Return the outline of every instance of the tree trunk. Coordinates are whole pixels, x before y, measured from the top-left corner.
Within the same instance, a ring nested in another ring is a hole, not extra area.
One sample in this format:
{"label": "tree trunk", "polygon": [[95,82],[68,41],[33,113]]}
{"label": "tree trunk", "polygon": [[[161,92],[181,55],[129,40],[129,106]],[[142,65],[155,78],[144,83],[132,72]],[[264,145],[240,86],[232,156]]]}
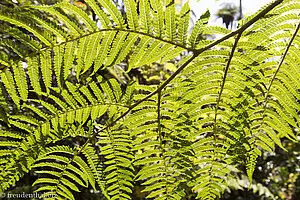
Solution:
{"label": "tree trunk", "polygon": [[239,3],[239,15],[238,20],[242,19],[243,18],[242,9],[242,0],[240,0]]}

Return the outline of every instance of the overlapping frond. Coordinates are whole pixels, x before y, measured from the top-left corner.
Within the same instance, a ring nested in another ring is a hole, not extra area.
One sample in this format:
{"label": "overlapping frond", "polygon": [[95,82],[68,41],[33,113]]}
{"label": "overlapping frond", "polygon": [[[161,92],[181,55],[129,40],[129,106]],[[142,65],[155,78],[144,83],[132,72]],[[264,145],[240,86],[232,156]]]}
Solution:
{"label": "overlapping frond", "polygon": [[[145,186],[143,192],[147,193],[147,198],[164,199],[182,199],[186,194],[184,190],[184,186],[189,178],[185,171],[190,171],[191,167],[189,161],[188,151],[182,143],[187,142],[184,137],[188,132],[185,130],[181,130],[180,124],[184,121],[177,112],[178,106],[171,96],[170,97],[171,91],[158,93],[158,96],[154,96],[133,109],[132,113],[123,124],[130,130],[133,141],[133,151],[135,156],[133,164],[138,168],[142,168],[137,172],[135,180]],[[153,89],[145,87],[138,88],[146,93],[145,95],[137,97],[138,99],[142,98]],[[170,106],[173,102],[174,107]]]}
{"label": "overlapping frond", "polygon": [[[274,149],[274,143],[283,148],[280,139],[285,137],[290,139],[296,141],[295,132],[297,132],[299,125],[299,106],[298,100],[299,96],[298,91],[299,86],[295,85],[299,75],[296,69],[295,60],[291,55],[295,55],[295,49],[297,45],[299,26],[299,12],[297,9],[299,2],[286,2],[285,6],[279,7],[273,10],[272,13],[277,14],[270,17],[271,19],[266,22],[259,22],[254,27],[254,32],[249,35],[249,39],[259,46],[266,46],[267,48],[259,51],[260,55],[257,52],[257,50],[250,52],[247,56],[254,58],[257,66],[251,71],[262,80],[251,80],[257,89],[252,91],[254,99],[250,101],[248,110],[250,134],[246,135],[250,144],[247,148],[249,151],[249,158],[247,166],[250,177],[254,170],[254,160],[260,153],[256,147],[266,150]],[[252,40],[255,35],[260,33],[262,37]]]}
{"label": "overlapping frond", "polygon": [[47,148],[41,152],[32,167],[38,175],[38,179],[33,183],[33,186],[37,185],[39,186],[36,192],[43,191],[43,195],[47,197],[53,195],[54,199],[75,199],[71,191],[80,192],[79,186],[87,187],[90,183],[95,189],[95,182],[93,174],[90,167],[87,164],[80,156],[78,151],[65,146],[53,146],[55,147]]}

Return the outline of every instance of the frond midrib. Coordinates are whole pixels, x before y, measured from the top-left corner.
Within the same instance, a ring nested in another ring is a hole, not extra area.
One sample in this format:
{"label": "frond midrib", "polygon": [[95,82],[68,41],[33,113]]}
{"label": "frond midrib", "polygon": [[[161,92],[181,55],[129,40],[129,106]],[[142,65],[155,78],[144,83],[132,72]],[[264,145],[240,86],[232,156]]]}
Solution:
{"label": "frond midrib", "polygon": [[273,75],[273,76],[267,89],[266,94],[262,103],[263,103],[263,110],[261,122],[258,128],[259,129],[263,126],[265,118],[266,117],[268,116],[264,113],[266,113],[268,101],[269,99],[269,95],[274,82],[277,75],[284,61],[286,56],[287,56],[289,50],[292,45],[294,40],[297,35],[298,32],[300,28],[300,24],[299,22],[288,44],[287,45],[285,50],[282,56],[275,72]]}
{"label": "frond midrib", "polygon": [[[195,52],[195,49],[187,47],[187,46],[180,44],[176,43],[175,41],[171,41],[163,39],[164,38],[158,37],[153,35],[138,31],[134,30],[125,29],[119,28],[110,28],[106,29],[102,29],[89,33],[85,34],[75,38],[71,39],[67,41],[56,44],[50,45],[46,47],[42,48],[35,52],[33,52],[23,58],[18,59],[14,60],[14,62],[18,62],[27,57],[33,57],[40,54],[42,52],[53,49],[54,47],[64,45],[71,42],[78,41],[83,38],[91,36],[98,33],[105,32],[120,32],[133,33],[151,38],[163,42],[167,44],[171,44],[171,45],[179,47],[188,51]],[[3,71],[10,66],[5,65],[1,70]]]}

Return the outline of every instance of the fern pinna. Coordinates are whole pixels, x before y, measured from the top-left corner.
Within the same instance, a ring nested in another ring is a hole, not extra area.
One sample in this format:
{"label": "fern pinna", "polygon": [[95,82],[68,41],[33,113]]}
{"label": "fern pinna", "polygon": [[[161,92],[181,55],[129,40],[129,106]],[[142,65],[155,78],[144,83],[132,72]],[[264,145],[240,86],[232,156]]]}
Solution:
{"label": "fern pinna", "polygon": [[[251,182],[257,159],[263,151],[273,152],[276,145],[284,149],[280,138],[287,138],[296,142],[299,126],[300,75],[299,68],[299,20],[300,0],[277,0],[264,7],[255,14],[241,21],[238,29],[232,32],[220,27],[212,27],[207,24],[209,13],[203,14],[193,28],[189,30],[190,9],[187,2],[178,13],[172,0],[124,0],[125,14],[110,0],[85,0],[86,9],[66,2],[60,2],[53,5],[1,6],[0,23],[2,37],[0,43],[1,86],[0,129],[1,143],[0,174],[0,188],[3,193],[12,187],[27,173],[35,173],[34,189],[45,196],[50,195],[55,199],[75,199],[75,195],[87,187],[107,199],[132,199],[136,187],[142,188],[147,199],[189,199],[195,195],[197,199],[216,199],[221,197],[236,173],[244,168]],[[122,80],[115,70],[117,65],[123,74],[155,62],[164,65],[168,62],[175,63],[177,70],[158,85],[147,85],[134,81]],[[205,39],[207,35],[221,34],[220,39]]]}

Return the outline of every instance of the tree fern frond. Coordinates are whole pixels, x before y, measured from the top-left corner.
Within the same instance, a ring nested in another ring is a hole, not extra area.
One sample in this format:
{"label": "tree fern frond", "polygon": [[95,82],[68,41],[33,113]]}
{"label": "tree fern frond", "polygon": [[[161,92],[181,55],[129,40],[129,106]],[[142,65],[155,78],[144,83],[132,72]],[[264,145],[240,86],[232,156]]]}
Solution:
{"label": "tree fern frond", "polygon": [[101,46],[97,49],[97,57],[95,61],[95,66],[94,73],[100,69],[105,62],[107,54],[108,54],[110,48],[110,44],[111,44],[114,38],[117,33],[118,32],[111,31],[106,33],[104,38],[101,42]]}
{"label": "tree fern frond", "polygon": [[[88,39],[90,40],[88,44],[87,43],[87,48],[85,48],[85,53],[82,53],[78,52],[78,55],[86,55],[82,58],[84,58],[84,64],[83,73],[87,71],[92,65],[96,58],[96,57],[99,53],[100,48],[99,46],[101,38],[102,40],[102,35],[101,33],[97,33],[92,36],[93,37]],[[79,73],[81,71],[78,71],[78,75]]]}
{"label": "tree fern frond", "polygon": [[35,17],[32,18],[45,29],[46,29],[56,36],[57,37],[57,41],[60,42],[64,42],[66,37],[67,37],[67,33],[59,27],[58,27],[52,22],[48,20],[43,19],[35,16]]}
{"label": "tree fern frond", "polygon": [[2,47],[3,45],[6,49],[10,49],[10,50],[21,58],[25,58],[24,57],[27,53],[24,49],[15,43],[14,44],[11,40],[7,39],[2,39],[1,44]]}
{"label": "tree fern frond", "polygon": [[177,43],[182,44],[184,44],[186,40],[187,36],[188,27],[189,27],[190,14],[190,10],[188,2],[184,4],[180,12],[180,15],[178,16],[179,20],[177,29],[178,27],[177,38]]}
{"label": "tree fern frond", "polygon": [[42,91],[41,86],[39,80],[39,70],[38,65],[39,67],[38,59],[35,57],[31,58],[27,58],[28,66],[30,66],[30,68],[28,68],[28,73],[31,85],[32,85],[34,91],[38,94],[40,94]]}
{"label": "tree fern frond", "polygon": [[137,8],[136,3],[134,0],[125,0],[124,3],[124,5],[126,9],[126,14],[129,26],[130,29],[133,30],[137,30],[138,28],[138,16],[136,12]]}
{"label": "tree fern frond", "polygon": [[92,104],[96,103],[97,101],[93,96],[93,95],[90,90],[86,87],[80,87],[79,89],[83,95],[87,98],[88,101]]}
{"label": "tree fern frond", "polygon": [[42,74],[43,82],[45,85],[45,87],[48,94],[49,92],[49,88],[51,87],[52,81],[52,63],[50,61],[51,56],[49,51],[45,51],[47,52],[42,52],[40,59],[41,59],[41,70]]}
{"label": "tree fern frond", "polygon": [[149,0],[141,0],[139,3],[139,11],[140,15],[139,26],[141,27],[141,31],[148,33],[151,31],[152,31],[153,25],[152,26],[152,21],[150,17],[150,7]]}
{"label": "tree fern frond", "polygon": [[99,18],[100,22],[101,22],[101,26],[104,28],[109,28],[111,25],[111,23],[108,17],[97,3],[99,1],[91,0],[86,0],[85,2],[89,5]]}
{"label": "tree fern frond", "polygon": [[[54,172],[50,175],[55,175],[55,178],[44,178],[40,177],[39,179],[35,181],[33,185],[41,185],[46,184],[54,186],[50,191],[57,194],[57,197],[61,195],[68,198],[75,199],[71,191],[71,190],[79,192],[78,186],[74,183],[69,180],[75,180],[77,184],[85,186],[82,181],[87,182],[87,178],[92,184],[94,180],[92,174],[92,178],[86,163],[82,160],[74,150],[63,146],[58,147],[52,147],[48,149],[45,149],[45,152],[42,152],[39,157],[36,161],[33,167],[37,172],[39,174],[43,175],[44,170],[39,170],[39,168],[48,168],[50,174],[52,170]],[[51,188],[40,187],[35,191],[46,191]],[[53,160],[51,164],[42,162],[44,160]],[[70,156],[70,158],[66,158],[66,155]],[[60,163],[56,162],[60,160]],[[60,156],[64,154],[65,156]]]}
{"label": "tree fern frond", "polygon": [[[5,192],[30,171],[35,172],[36,178],[34,185],[38,192],[57,195],[56,199],[75,199],[75,195],[82,190],[102,193],[106,199],[135,199],[134,190],[140,190],[149,199],[182,199],[187,198],[218,199],[230,185],[237,173],[244,173],[236,168],[244,165],[251,183],[258,157],[265,151],[275,151],[277,145],[284,149],[283,137],[296,142],[299,126],[299,85],[300,74],[298,68],[299,58],[299,0],[277,0],[262,9],[255,15],[242,21],[238,29],[231,31],[221,27],[207,26],[209,12],[204,13],[189,34],[190,9],[187,2],[177,15],[175,11],[174,1],[140,0],[125,0],[125,14],[110,0],[86,0],[87,10],[81,9],[64,1],[50,6],[20,6],[21,15],[11,13],[16,10],[8,8],[1,12],[0,17],[3,39],[0,44],[4,51],[0,51],[1,77],[0,98],[0,189]],[[146,82],[139,73],[146,67],[159,72],[158,83]],[[206,35],[221,34],[220,38],[207,39]]]}
{"label": "tree fern frond", "polygon": [[198,43],[202,36],[203,27],[207,24],[210,16],[210,13],[208,9],[204,14],[201,15],[199,19],[198,19],[189,39],[190,42],[192,47],[195,47]]}
{"label": "tree fern frond", "polygon": [[[72,97],[71,97],[68,99],[72,99],[70,98],[75,99],[71,101],[73,101],[75,104],[75,106],[77,103],[77,102],[83,107],[84,106],[87,104],[84,98],[81,98],[81,95],[78,90],[76,86],[69,82],[66,82],[66,86],[67,86],[69,92],[71,93]],[[77,101],[76,103],[75,102],[74,100],[76,100]]]}
{"label": "tree fern frond", "polygon": [[110,15],[116,26],[117,27],[123,27],[125,23],[123,18],[122,16],[116,7],[113,3],[112,1],[108,0],[97,0],[101,6],[106,9],[109,15]]}
{"label": "tree fern frond", "polygon": [[166,1],[167,7],[166,5],[165,15],[165,19],[166,33],[166,37],[171,41],[173,41],[176,37],[176,14],[175,5],[170,1],[169,5]]}
{"label": "tree fern frond", "polygon": [[105,98],[103,94],[102,93],[102,92],[96,84],[97,83],[93,82],[89,85],[95,96],[98,100],[99,101],[104,103],[105,102]]}
{"label": "tree fern frond", "polygon": [[18,40],[23,44],[25,44],[34,50],[42,49],[39,43],[37,41],[33,40],[33,38],[28,35],[24,33],[20,30],[18,28],[8,27],[4,27],[3,26],[2,31],[10,35]]}
{"label": "tree fern frond", "polygon": [[17,94],[16,88],[14,84],[14,80],[12,75],[10,71],[9,70],[5,70],[5,73],[1,73],[1,80],[4,85],[4,86],[7,91],[7,92],[10,96],[10,97],[17,107],[19,110],[20,106],[20,101]]}
{"label": "tree fern frond", "polygon": [[77,56],[77,58],[76,63],[77,61],[76,70],[76,75],[78,79],[80,74],[80,73],[85,67],[85,56],[82,55],[85,55],[87,47],[91,48],[92,47],[88,46],[89,42],[88,38],[86,37],[79,39],[79,43],[78,48],[76,53],[81,56]]}
{"label": "tree fern frond", "polygon": [[139,36],[135,34],[129,34],[125,40],[122,47],[121,46],[121,50],[118,52],[118,56],[115,58],[114,59],[113,63],[121,63],[129,53],[132,49],[134,46],[134,44],[137,40]]}
{"label": "tree fern frond", "polygon": [[129,70],[139,65],[135,64],[137,63],[141,60],[141,56],[145,54],[145,50],[150,42],[151,40],[152,42],[152,38],[142,37],[139,42],[137,46],[135,48],[135,52],[131,55],[130,60]]}
{"label": "tree fern frond", "polygon": [[66,2],[63,2],[55,4],[55,7],[61,8],[65,10],[67,10],[77,15],[84,23],[89,30],[90,31],[94,31],[98,29],[95,22],[91,20],[87,14],[79,8],[73,5]]}
{"label": "tree fern frond", "polygon": [[73,41],[75,42],[68,42],[65,46],[64,57],[63,64],[64,62],[63,71],[63,76],[62,81],[66,80],[68,77],[70,73],[70,71],[73,67],[73,63],[75,58],[74,51],[77,45],[77,42]]}
{"label": "tree fern frond", "polygon": [[128,35],[128,33],[124,32],[119,32],[115,37],[113,42],[112,43],[113,48],[111,49],[110,50],[111,53],[108,55],[107,60],[105,64],[106,66],[110,66],[113,63],[117,56],[120,52],[122,50],[123,44],[126,40],[126,38]]}
{"label": "tree fern frond", "polygon": [[32,33],[39,39],[47,46],[51,46],[52,44],[52,42],[47,39],[40,31],[35,28],[30,26],[26,23],[19,19],[14,17],[15,16],[7,16],[0,14],[0,20],[10,23],[23,28],[27,30]]}
{"label": "tree fern frond", "polygon": [[61,77],[62,69],[61,67],[63,60],[64,47],[62,46],[57,46],[53,48],[54,57],[53,60],[53,70],[56,77],[60,77],[57,79],[57,83],[58,87],[62,87],[62,83],[60,82],[62,82]]}
{"label": "tree fern frond", "polygon": [[23,101],[26,101],[28,96],[28,91],[26,75],[25,70],[22,65],[20,62],[18,67],[14,66],[13,67],[14,72],[15,80],[19,93],[20,96]]}
{"label": "tree fern frond", "polygon": [[159,37],[164,34],[162,31],[164,28],[164,21],[163,6],[162,1],[154,0],[150,0],[150,4],[153,11],[151,12],[155,20],[152,22],[154,26],[154,35]]}
{"label": "tree fern frond", "polygon": [[103,132],[99,133],[101,140],[99,141],[100,149],[100,154],[104,156],[108,160],[105,162],[107,166],[104,170],[107,188],[108,195],[113,199],[130,199],[130,193],[132,193],[132,181],[133,177],[132,166],[131,161],[133,157],[130,152],[130,146],[131,146],[130,142],[128,135],[123,133],[121,134],[117,130],[113,132]]}
{"label": "tree fern frond", "polygon": [[[101,189],[102,192],[104,193],[105,197],[109,199],[109,195],[108,195],[106,190],[105,189],[105,185],[103,171],[103,163],[101,163],[98,156],[95,155],[97,155],[95,151],[92,147],[91,144],[87,143],[87,145],[82,149],[82,153],[84,154],[87,159],[87,161],[94,175],[95,179],[96,182]],[[94,185],[91,186],[95,187]]]}
{"label": "tree fern frond", "polygon": [[73,22],[73,21],[69,19],[67,15],[63,14],[63,13],[58,11],[55,7],[43,6],[30,6],[34,9],[41,11],[46,12],[54,16],[55,16],[64,23],[64,24],[70,31],[71,35],[78,36],[84,33],[78,26],[78,25]]}
{"label": "tree fern frond", "polygon": [[[274,142],[281,147],[282,147],[281,143],[278,137],[278,136],[283,137],[288,137],[288,138],[293,140],[295,137],[293,131],[286,128],[288,125],[285,121],[281,119],[280,115],[271,111],[268,105],[268,103],[270,100],[270,96],[277,98],[280,97],[276,101],[282,102],[287,101],[288,98],[284,100],[276,93],[278,92],[272,92],[271,88],[275,88],[281,84],[276,81],[275,77],[277,76],[279,71],[282,66],[282,64],[285,59],[291,45],[292,45],[294,38],[295,38],[300,26],[298,24],[286,48],[276,69],[273,73],[271,77],[270,82],[267,89],[266,94],[263,100],[263,112],[261,113],[262,117],[258,126],[254,130],[254,135],[257,135],[262,131],[269,136],[272,140]],[[253,173],[254,169],[252,168],[248,168],[248,174],[249,174]],[[288,100],[291,102],[295,102],[295,100]],[[253,164],[251,163],[250,167],[253,167]],[[275,124],[273,120],[277,121],[276,122],[276,126]],[[279,92],[285,91],[285,89],[284,88],[283,90]],[[282,108],[284,108],[284,103],[283,106]],[[292,113],[294,112],[296,111],[292,111]],[[294,124],[295,126],[295,123],[291,123]],[[275,130],[276,132],[272,131]],[[296,107],[298,107],[297,104]],[[255,157],[257,157],[256,154]]]}

